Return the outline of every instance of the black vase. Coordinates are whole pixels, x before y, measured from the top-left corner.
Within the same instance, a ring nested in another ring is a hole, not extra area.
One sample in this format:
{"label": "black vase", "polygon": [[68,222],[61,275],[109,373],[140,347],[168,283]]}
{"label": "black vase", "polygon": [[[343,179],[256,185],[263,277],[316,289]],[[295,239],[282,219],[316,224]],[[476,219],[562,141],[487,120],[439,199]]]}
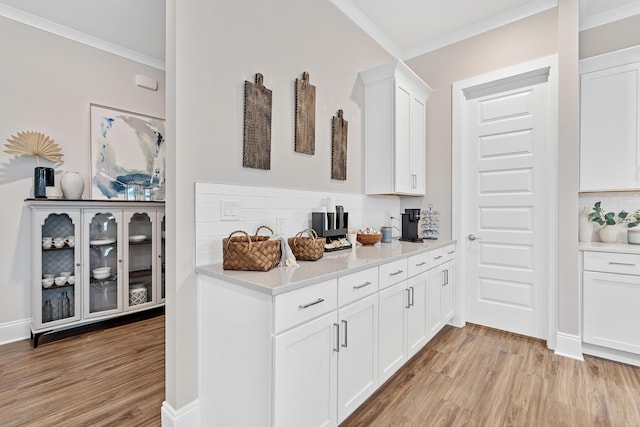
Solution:
{"label": "black vase", "polygon": [[34,170],[34,198],[46,198],[46,186],[54,186],[54,169],[47,167],[36,167]]}

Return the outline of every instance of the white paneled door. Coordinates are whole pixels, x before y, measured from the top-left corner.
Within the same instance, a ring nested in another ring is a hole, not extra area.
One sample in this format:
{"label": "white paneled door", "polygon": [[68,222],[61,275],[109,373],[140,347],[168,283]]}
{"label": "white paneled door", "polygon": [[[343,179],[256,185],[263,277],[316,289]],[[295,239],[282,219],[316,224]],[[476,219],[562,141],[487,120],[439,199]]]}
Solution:
{"label": "white paneled door", "polygon": [[462,183],[464,211],[461,215],[466,246],[466,321],[539,338],[547,338],[547,293],[545,245],[549,238],[544,218],[548,213],[550,194],[545,194],[546,172],[551,170],[548,164],[547,141],[549,137],[549,115],[551,114],[547,68],[522,79],[505,79],[470,90],[465,101],[462,145],[466,182]]}

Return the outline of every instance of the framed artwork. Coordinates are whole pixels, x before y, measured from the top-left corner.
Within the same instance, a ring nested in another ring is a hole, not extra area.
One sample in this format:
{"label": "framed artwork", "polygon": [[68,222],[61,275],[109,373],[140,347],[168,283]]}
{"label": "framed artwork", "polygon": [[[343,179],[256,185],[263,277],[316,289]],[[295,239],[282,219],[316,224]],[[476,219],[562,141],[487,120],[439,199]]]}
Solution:
{"label": "framed artwork", "polygon": [[166,149],[165,130],[165,119],[158,118],[93,104],[90,104],[91,157],[91,199],[126,199],[127,184],[137,184],[149,191],[153,200],[164,200],[165,188],[165,153]]}

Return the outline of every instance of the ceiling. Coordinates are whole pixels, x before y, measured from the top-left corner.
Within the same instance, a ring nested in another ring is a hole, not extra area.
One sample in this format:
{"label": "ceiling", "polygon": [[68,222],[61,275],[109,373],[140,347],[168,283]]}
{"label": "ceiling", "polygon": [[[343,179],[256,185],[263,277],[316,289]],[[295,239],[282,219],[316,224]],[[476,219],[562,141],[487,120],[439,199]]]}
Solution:
{"label": "ceiling", "polygon": [[[431,51],[556,6],[558,0],[362,0],[324,0],[331,2],[395,57],[406,59]],[[94,46],[160,69],[164,69],[165,57],[165,0],[0,0],[0,15]],[[640,13],[640,0],[580,0],[580,29],[586,29]]]}

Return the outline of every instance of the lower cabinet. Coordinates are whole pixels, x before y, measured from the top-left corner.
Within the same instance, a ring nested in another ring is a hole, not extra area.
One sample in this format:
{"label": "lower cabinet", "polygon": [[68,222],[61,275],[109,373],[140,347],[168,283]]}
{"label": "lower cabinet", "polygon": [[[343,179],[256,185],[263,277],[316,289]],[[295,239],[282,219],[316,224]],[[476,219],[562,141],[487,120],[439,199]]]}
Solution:
{"label": "lower cabinet", "polygon": [[583,274],[583,308],[584,312],[583,333],[583,342],[632,353],[640,354],[640,335],[637,330],[640,323],[640,276],[586,271]]}
{"label": "lower cabinet", "polygon": [[275,337],[274,408],[275,426],[336,426],[337,412],[337,392],[338,354],[339,348],[337,314],[334,312],[313,320]]}
{"label": "lower cabinet", "polygon": [[378,358],[379,374],[380,383],[384,382],[388,379],[406,362],[407,358],[406,317],[405,312],[409,303],[406,280],[397,284],[382,290],[379,293],[379,354]]}
{"label": "lower cabinet", "polygon": [[427,343],[429,336],[427,325],[427,283],[428,273],[421,273],[419,275],[409,278],[407,282],[408,303],[406,308],[407,326],[406,332],[407,338],[407,353],[408,359],[414,355]]}
{"label": "lower cabinet", "polygon": [[434,336],[450,321],[454,314],[454,299],[455,277],[455,261],[450,261],[429,271],[428,276],[428,319],[429,339]]}

